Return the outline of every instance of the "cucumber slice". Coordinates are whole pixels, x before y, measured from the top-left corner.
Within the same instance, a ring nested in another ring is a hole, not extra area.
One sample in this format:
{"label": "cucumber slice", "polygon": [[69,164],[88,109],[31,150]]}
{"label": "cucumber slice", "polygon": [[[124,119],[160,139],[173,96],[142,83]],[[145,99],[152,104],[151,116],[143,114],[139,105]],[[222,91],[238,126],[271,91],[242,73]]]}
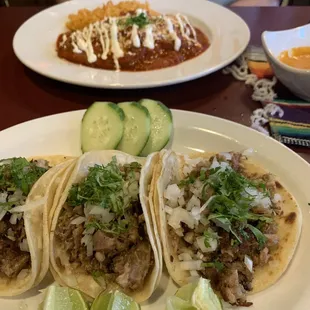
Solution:
{"label": "cucumber slice", "polygon": [[81,133],[81,147],[83,152],[87,152],[93,150],[109,150],[116,149],[121,140],[123,136],[124,128],[123,122],[125,117],[123,110],[113,103],[109,102],[95,102],[88,108],[84,115],[82,120]]}
{"label": "cucumber slice", "polygon": [[124,126],[124,132],[123,137],[119,144],[117,148],[122,151],[132,155],[139,155],[145,146],[149,138],[151,129],[151,118],[148,110],[137,102],[124,102],[117,105],[123,110],[125,115]]}
{"label": "cucumber slice", "polygon": [[142,156],[146,156],[154,152],[159,151],[165,147],[169,141],[172,134],[173,125],[173,121],[172,114],[169,108],[162,103],[161,102],[148,99],[142,99],[140,102],[141,105],[147,108],[151,116],[151,134],[149,139],[145,147],[140,154]]}

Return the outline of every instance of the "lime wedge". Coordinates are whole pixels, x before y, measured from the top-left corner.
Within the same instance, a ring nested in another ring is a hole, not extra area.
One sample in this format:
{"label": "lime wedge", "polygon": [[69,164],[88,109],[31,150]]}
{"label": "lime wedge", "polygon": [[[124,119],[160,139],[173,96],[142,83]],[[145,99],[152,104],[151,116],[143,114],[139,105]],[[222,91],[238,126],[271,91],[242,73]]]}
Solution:
{"label": "lime wedge", "polygon": [[104,292],[97,296],[95,300],[92,305],[91,310],[139,310],[140,308],[139,304],[135,302],[132,298],[118,291],[113,292],[115,293],[106,293]]}
{"label": "lime wedge", "polygon": [[188,284],[187,284],[178,289],[178,290],[175,295],[176,296],[186,301],[188,301],[190,302],[192,298],[192,296],[197,285],[197,284],[190,283]]}
{"label": "lime wedge", "polygon": [[200,278],[200,279],[194,291],[191,299],[192,303],[193,306],[198,310],[222,310],[222,305],[218,297],[214,292],[208,279]]}
{"label": "lime wedge", "polygon": [[80,292],[76,290],[65,287],[51,286],[47,290],[45,298],[42,309],[45,310],[88,310],[88,307]]}
{"label": "lime wedge", "polygon": [[166,304],[166,310],[195,310],[195,309],[191,304],[189,301],[186,301],[176,296],[172,296],[168,298]]}
{"label": "lime wedge", "polygon": [[114,293],[114,297],[113,304],[109,310],[138,310],[140,309],[140,305],[137,303],[130,297],[118,291],[115,291]]}
{"label": "lime wedge", "polygon": [[94,301],[91,307],[91,310],[101,310],[110,309],[110,305],[112,305],[114,297],[112,293],[108,293],[102,292],[104,293],[99,294]]}

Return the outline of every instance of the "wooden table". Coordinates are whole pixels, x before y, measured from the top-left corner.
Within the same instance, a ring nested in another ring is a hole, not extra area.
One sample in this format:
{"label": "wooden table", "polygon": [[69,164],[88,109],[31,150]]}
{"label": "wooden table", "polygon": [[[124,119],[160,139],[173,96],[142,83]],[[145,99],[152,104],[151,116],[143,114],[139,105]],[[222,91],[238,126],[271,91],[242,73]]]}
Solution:
{"label": "wooden table", "polygon": [[[194,81],[179,85],[147,90],[105,90],[93,89],[75,86],[51,80],[35,73],[23,66],[14,55],[12,47],[12,40],[15,32],[22,23],[31,16],[38,12],[41,8],[11,8],[0,8],[0,26],[1,31],[0,59],[0,130],[25,121],[47,115],[85,108],[95,101],[112,101],[116,102],[149,98],[161,100],[171,108],[200,112],[228,119],[242,124],[249,125],[250,121],[249,117],[254,109],[259,108],[260,104],[251,100],[251,88],[247,87],[241,82],[236,81],[230,76],[224,76],[221,71]],[[235,12],[245,19],[252,32],[251,44],[260,45],[260,37],[263,30],[279,30],[302,25],[309,22],[310,16],[310,7],[255,8],[251,7],[248,8],[233,8]],[[310,150],[302,149],[294,149],[303,157],[310,162]],[[280,87],[279,93],[286,93],[285,87]]]}

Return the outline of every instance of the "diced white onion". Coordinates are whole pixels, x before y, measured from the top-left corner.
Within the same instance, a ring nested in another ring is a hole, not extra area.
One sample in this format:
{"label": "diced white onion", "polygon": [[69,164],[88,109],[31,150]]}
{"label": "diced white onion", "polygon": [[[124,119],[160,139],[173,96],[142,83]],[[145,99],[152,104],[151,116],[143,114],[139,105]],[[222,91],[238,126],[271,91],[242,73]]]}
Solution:
{"label": "diced white onion", "polygon": [[8,195],[6,192],[2,192],[4,193],[0,193],[0,203],[5,203]]}
{"label": "diced white onion", "polygon": [[115,218],[115,214],[114,213],[110,213],[109,210],[106,209],[100,206],[91,206],[93,207],[89,210],[88,215],[100,215],[101,217],[101,221],[104,223],[108,223],[114,219]]}
{"label": "diced white onion", "polygon": [[215,155],[213,158],[213,159],[212,163],[210,167],[210,169],[214,169],[219,167],[220,165]]}
{"label": "diced white onion", "polygon": [[168,186],[164,193],[164,198],[165,198],[169,201],[169,205],[173,207],[176,207],[178,202],[178,198],[182,196],[182,192],[180,188],[179,188],[177,184],[171,184],[173,185],[168,185]]}
{"label": "diced white onion", "polygon": [[198,259],[201,259],[202,260],[204,256],[202,253],[198,252],[196,255],[197,260]]}
{"label": "diced white onion", "polygon": [[95,227],[91,227],[89,228],[84,230],[83,233],[85,235],[93,235],[95,231]]}
{"label": "diced white onion", "polygon": [[277,203],[282,201],[282,196],[280,194],[276,193],[275,195],[274,193],[274,196],[272,200],[273,203]]}
{"label": "diced white onion", "polygon": [[6,210],[2,210],[0,213],[0,222],[6,214],[7,211]]}
{"label": "diced white onion", "polygon": [[190,211],[194,208],[198,208],[196,207],[200,208],[200,201],[194,194],[190,199],[186,205],[186,208],[189,212]]}
{"label": "diced white onion", "polygon": [[13,194],[9,196],[8,200],[9,202],[13,202],[17,201],[16,202],[20,201],[24,199],[23,192],[19,189],[17,189]]}
{"label": "diced white onion", "polygon": [[183,207],[186,203],[184,197],[182,196],[178,198],[178,202],[179,206]]}
{"label": "diced white onion", "polygon": [[181,247],[179,250],[181,254],[184,253],[188,253],[192,258],[194,255],[194,254],[192,250],[190,248],[186,247]]}
{"label": "diced white onion", "polygon": [[192,277],[199,277],[199,275],[197,271],[195,270],[191,270],[190,273]]}
{"label": "diced white onion", "polygon": [[29,252],[29,248],[28,243],[26,238],[21,241],[23,242],[20,242],[19,246],[21,251],[28,252]]}
{"label": "diced white onion", "polygon": [[92,239],[86,244],[87,250],[87,256],[90,257],[93,255],[93,241]]}
{"label": "diced white onion", "polygon": [[197,243],[198,246],[203,253],[206,253],[215,251],[218,245],[217,239],[215,238],[209,239],[208,241],[210,245],[210,247],[206,247],[205,244],[205,237],[201,236],[196,239]]}
{"label": "diced white onion", "polygon": [[181,228],[181,222],[185,223],[189,228],[193,229],[195,224],[195,219],[191,216],[189,212],[184,209],[180,207],[173,209],[173,211],[168,220],[168,224],[173,228],[176,229]]}
{"label": "diced white onion", "polygon": [[103,262],[105,260],[105,256],[104,253],[100,252],[96,252],[95,254],[95,258],[100,262]]}
{"label": "diced white onion", "polygon": [[253,272],[253,262],[251,258],[249,256],[245,255],[244,260],[244,262],[246,266],[250,272]]}
{"label": "diced white onion", "polygon": [[92,236],[90,234],[86,234],[82,237],[81,242],[82,245],[86,245],[92,240]]}
{"label": "diced white onion", "polygon": [[186,261],[180,262],[180,268],[183,270],[189,270],[187,271],[194,270],[200,270],[202,269],[201,264],[202,264],[202,260],[192,260],[190,261]]}
{"label": "diced white onion", "polygon": [[209,221],[207,217],[205,216],[201,216],[200,221],[201,224],[205,226],[207,226],[209,223]]}
{"label": "diced white onion", "polygon": [[72,220],[70,224],[73,225],[79,225],[86,221],[86,218],[81,216],[78,217]]}
{"label": "diced white onion", "polygon": [[183,237],[184,236],[183,231],[183,229],[181,228],[179,228],[175,230],[175,232],[178,236]]}
{"label": "diced white onion", "polygon": [[11,209],[10,208],[10,213],[17,213],[30,211],[34,209],[43,205],[45,205],[46,201],[46,199],[40,199],[33,201],[24,205],[18,206]]}
{"label": "diced white onion", "polygon": [[192,259],[191,255],[188,253],[180,253],[182,254],[178,255],[179,260],[182,261],[191,261]]}
{"label": "diced white onion", "polygon": [[165,212],[170,215],[173,213],[173,208],[169,207],[170,206],[165,206]]}
{"label": "diced white onion", "polygon": [[16,225],[17,221],[18,214],[17,213],[13,213],[10,218],[9,222],[13,225]]}
{"label": "diced white onion", "polygon": [[29,272],[29,270],[27,269],[22,269],[17,276],[17,279],[20,280],[21,280],[25,279]]}
{"label": "diced white onion", "polygon": [[192,216],[195,220],[199,221],[201,216],[200,215],[200,207],[197,206],[197,207],[192,208],[191,213]]}
{"label": "diced white onion", "polygon": [[187,232],[184,237],[184,240],[189,243],[192,244],[194,241],[194,232],[192,231],[188,232]]}
{"label": "diced white onion", "polygon": [[230,161],[232,158],[232,154],[227,152],[223,152],[219,154],[224,157],[226,160]]}

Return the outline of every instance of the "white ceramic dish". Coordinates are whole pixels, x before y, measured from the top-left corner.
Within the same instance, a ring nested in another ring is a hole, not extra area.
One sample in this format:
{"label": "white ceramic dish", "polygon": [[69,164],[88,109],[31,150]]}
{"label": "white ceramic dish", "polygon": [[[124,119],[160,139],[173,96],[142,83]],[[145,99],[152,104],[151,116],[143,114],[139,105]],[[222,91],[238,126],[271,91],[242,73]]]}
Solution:
{"label": "white ceramic dish", "polygon": [[[291,310],[301,310],[310,309],[310,270],[309,266],[310,256],[309,240],[310,232],[310,210],[308,204],[310,200],[309,181],[310,165],[296,154],[278,142],[251,129],[238,124],[221,119],[201,114],[175,110],[173,112],[175,133],[172,145],[173,149],[181,152],[226,151],[230,150],[239,151],[250,148],[254,149],[253,157],[270,171],[278,176],[285,187],[293,194],[302,210],[303,216],[303,228],[299,246],[289,269],[275,285],[265,291],[248,298],[255,304],[248,310],[268,310],[272,309]],[[0,158],[16,156],[23,156],[55,154],[80,155],[79,135],[80,129],[80,124],[84,111],[76,111],[42,118],[21,124],[0,132],[0,142],[2,146],[0,153]],[[40,286],[21,296],[13,298],[0,299],[0,309],[11,310],[36,310],[41,298],[38,290],[43,288],[52,283],[52,279],[48,276]],[[142,305],[142,310],[165,310],[165,302],[167,297],[175,293],[176,287],[164,272],[164,274],[159,287],[150,299]]]}
{"label": "white ceramic dish", "polygon": [[65,82],[84,86],[100,88],[146,88],[174,84],[187,81],[204,76],[222,68],[238,57],[245,49],[249,41],[250,33],[247,25],[239,16],[225,8],[205,0],[149,0],[153,9],[163,13],[183,13],[188,16],[192,23],[207,34],[211,42],[210,48],[200,56],[176,66],[164,69],[144,72],[118,72],[96,69],[77,65],[58,58],[55,49],[55,43],[58,35],[66,31],[65,23],[69,14],[74,13],[83,8],[94,9],[108,0],[77,0],[63,3],[50,8],[37,14],[24,23],[16,33],[13,42],[13,47],[16,55],[22,63],[31,69],[50,78]]}
{"label": "white ceramic dish", "polygon": [[281,62],[278,58],[281,52],[288,50],[295,47],[310,46],[310,24],[292,29],[281,31],[265,31],[262,35],[262,43],[267,55],[267,57],[273,69],[275,74],[281,82],[297,96],[305,100],[310,101],[310,70],[297,69],[289,66]]}

